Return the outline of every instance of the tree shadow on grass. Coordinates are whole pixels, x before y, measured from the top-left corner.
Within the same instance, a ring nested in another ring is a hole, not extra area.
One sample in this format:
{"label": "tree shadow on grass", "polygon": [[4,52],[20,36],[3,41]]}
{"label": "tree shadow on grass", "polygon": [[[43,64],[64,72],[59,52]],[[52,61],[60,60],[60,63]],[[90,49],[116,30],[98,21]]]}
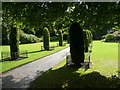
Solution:
{"label": "tree shadow on grass", "polygon": [[28,52],[28,54],[35,53],[37,53],[45,51],[51,51],[56,49],[50,49],[48,50],[40,50],[36,51]]}
{"label": "tree shadow on grass", "polygon": [[120,81],[116,76],[112,76],[107,78],[108,77],[103,76],[98,72],[94,72],[96,71],[86,74],[79,73],[75,72],[79,69],[72,67],[63,67],[61,68],[60,68],[56,70],[50,70],[44,73],[34,81],[31,84],[30,88],[34,88],[32,89],[37,88],[116,88],[120,87]]}

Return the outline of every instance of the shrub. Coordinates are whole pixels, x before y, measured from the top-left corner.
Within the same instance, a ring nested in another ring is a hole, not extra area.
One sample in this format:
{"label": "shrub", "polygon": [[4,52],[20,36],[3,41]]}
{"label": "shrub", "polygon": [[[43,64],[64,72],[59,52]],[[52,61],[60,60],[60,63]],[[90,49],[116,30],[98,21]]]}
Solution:
{"label": "shrub", "polygon": [[59,46],[62,46],[63,42],[63,36],[61,31],[58,31],[58,36],[59,42]]}
{"label": "shrub", "polygon": [[84,40],[84,48],[85,52],[88,52],[88,48],[89,44],[88,39],[88,35],[87,30],[83,30]]}
{"label": "shrub", "polygon": [[91,31],[89,30],[83,30],[84,36],[84,44],[85,52],[88,52],[88,45],[89,47],[92,42],[93,37]]}
{"label": "shrub", "polygon": [[19,30],[17,28],[13,27],[11,27],[10,34],[10,46],[11,58],[14,60],[18,58],[19,56]]}
{"label": "shrub", "polygon": [[44,47],[45,50],[49,50],[49,46],[50,36],[49,30],[46,28],[44,28],[43,33],[43,39],[44,43],[43,41]]}
{"label": "shrub", "polygon": [[37,37],[37,36],[30,34],[20,34],[20,43],[23,44],[32,43],[36,43],[42,41],[42,39]]}
{"label": "shrub", "polygon": [[115,41],[115,35],[113,34],[107,34],[105,37],[105,41],[107,42],[111,42]]}
{"label": "shrub", "polygon": [[84,62],[84,43],[83,34],[83,30],[80,26],[79,23],[73,23],[70,28],[69,30],[70,42],[70,51],[72,60],[76,67],[80,67],[80,63]]}

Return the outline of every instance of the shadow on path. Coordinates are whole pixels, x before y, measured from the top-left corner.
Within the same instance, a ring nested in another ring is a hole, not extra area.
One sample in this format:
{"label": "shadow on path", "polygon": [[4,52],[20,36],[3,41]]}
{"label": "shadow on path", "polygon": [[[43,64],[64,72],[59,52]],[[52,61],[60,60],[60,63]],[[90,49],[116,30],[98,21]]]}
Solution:
{"label": "shadow on path", "polygon": [[[33,81],[33,78],[29,77],[31,76],[27,76],[23,78],[20,80],[16,78],[15,78],[11,75],[9,75],[5,77],[2,77],[2,87],[3,89],[12,88],[28,88],[31,81]],[[38,77],[39,76],[43,73],[45,72],[43,71],[38,71],[35,73],[36,75],[34,78],[34,79]]]}

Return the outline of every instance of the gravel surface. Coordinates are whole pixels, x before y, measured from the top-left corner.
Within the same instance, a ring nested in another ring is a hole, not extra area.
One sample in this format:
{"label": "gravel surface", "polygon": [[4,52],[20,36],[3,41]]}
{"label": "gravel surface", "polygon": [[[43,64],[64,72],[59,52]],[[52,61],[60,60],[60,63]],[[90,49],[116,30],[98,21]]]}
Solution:
{"label": "gravel surface", "polygon": [[37,60],[35,61],[22,66],[11,70],[2,74],[2,88],[26,88],[26,89],[28,88],[31,81],[32,81],[46,71],[53,67],[58,63],[64,59],[69,52],[70,48],[69,47],[67,48],[62,50],[58,52],[53,54]]}

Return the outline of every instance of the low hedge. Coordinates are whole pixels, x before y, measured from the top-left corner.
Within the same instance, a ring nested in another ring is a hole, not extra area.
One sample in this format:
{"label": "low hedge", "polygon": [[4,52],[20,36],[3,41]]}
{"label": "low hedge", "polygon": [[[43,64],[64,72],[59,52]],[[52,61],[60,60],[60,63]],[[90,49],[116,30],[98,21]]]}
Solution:
{"label": "low hedge", "polygon": [[30,34],[20,34],[20,42],[21,44],[34,43],[41,42],[42,40],[42,38],[38,38],[37,36]]}

